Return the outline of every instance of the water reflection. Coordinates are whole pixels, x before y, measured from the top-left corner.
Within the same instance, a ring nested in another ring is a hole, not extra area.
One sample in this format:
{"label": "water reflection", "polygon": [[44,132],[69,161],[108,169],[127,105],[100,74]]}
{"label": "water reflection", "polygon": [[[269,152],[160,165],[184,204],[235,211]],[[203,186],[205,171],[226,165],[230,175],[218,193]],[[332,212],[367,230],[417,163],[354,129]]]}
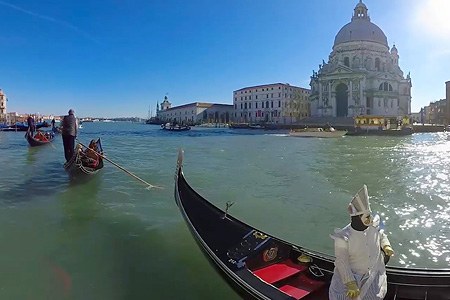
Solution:
{"label": "water reflection", "polygon": [[381,213],[386,223],[387,229],[397,254],[390,263],[402,265],[407,267],[418,266],[417,262],[420,261],[420,267],[447,267],[450,259],[450,247],[448,240],[450,213],[450,157],[448,153],[450,143],[445,134],[416,134],[410,137],[397,138],[379,137],[366,137],[356,141],[352,138],[344,139],[340,142],[316,149],[318,153],[316,160],[311,165],[311,170],[323,176],[338,189],[343,189],[348,195],[348,201],[355,191],[364,184],[368,185],[371,198],[372,209]]}

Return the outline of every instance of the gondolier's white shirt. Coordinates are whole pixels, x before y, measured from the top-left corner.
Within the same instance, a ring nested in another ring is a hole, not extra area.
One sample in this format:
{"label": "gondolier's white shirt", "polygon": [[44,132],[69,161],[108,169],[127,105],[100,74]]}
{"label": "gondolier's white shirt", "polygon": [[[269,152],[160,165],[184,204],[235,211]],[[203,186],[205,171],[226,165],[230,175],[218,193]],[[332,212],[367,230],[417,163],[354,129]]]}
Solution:
{"label": "gondolier's white shirt", "polygon": [[[335,264],[335,272],[338,272],[340,283],[333,280],[332,284],[334,287],[332,288],[337,294],[346,293],[345,283],[352,281],[356,281],[361,291],[363,283],[370,280],[370,285],[378,285],[373,287],[366,287],[367,293],[367,299],[371,299],[370,294],[373,293],[379,294],[380,292],[384,294],[387,288],[385,280],[385,272],[384,261],[381,248],[386,245],[390,245],[388,238],[379,227],[369,226],[365,231],[358,231],[353,229],[350,224],[340,230],[338,230],[330,236],[335,240],[335,253],[336,257]],[[371,280],[367,279],[371,277],[378,277]],[[341,299],[339,296],[334,299]]]}

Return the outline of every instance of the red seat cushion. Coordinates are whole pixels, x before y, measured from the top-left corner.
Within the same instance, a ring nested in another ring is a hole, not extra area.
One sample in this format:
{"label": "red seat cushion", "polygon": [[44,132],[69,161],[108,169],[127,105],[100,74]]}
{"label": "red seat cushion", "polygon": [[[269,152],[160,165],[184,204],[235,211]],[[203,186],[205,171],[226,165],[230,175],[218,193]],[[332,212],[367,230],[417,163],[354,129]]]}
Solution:
{"label": "red seat cushion", "polygon": [[254,271],[253,272],[254,274],[266,282],[272,284],[279,281],[301,272],[307,268],[305,266],[296,264],[289,260],[287,260],[282,262],[267,266],[267,267]]}
{"label": "red seat cushion", "polygon": [[289,295],[297,299],[300,299],[309,294],[310,292],[287,284],[279,288],[280,290]]}

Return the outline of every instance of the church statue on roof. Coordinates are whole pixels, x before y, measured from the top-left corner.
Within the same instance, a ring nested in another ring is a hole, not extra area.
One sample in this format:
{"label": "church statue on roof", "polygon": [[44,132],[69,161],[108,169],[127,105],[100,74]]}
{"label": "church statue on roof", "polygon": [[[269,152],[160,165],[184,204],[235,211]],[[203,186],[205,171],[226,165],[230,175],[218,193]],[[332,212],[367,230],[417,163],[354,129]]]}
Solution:
{"label": "church statue on roof", "polygon": [[389,116],[403,116],[411,114],[411,79],[409,75],[405,78],[399,64],[399,55],[396,46],[389,47],[386,35],[378,26],[371,22],[367,6],[360,0],[355,9],[350,22],[341,28],[335,37],[333,48],[326,63],[322,61],[317,72],[313,71],[310,82],[311,90],[311,117],[352,117],[360,115]]}

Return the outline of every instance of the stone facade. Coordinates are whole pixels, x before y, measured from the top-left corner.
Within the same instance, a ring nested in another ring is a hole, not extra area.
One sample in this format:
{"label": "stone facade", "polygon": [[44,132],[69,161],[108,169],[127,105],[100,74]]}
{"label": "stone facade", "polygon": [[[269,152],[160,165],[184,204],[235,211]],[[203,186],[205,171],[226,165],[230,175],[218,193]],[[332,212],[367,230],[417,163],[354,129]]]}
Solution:
{"label": "stone facade", "polygon": [[157,118],[163,122],[166,122],[193,125],[207,123],[230,123],[233,112],[233,106],[228,104],[222,104],[198,102],[191,103],[174,107],[173,107],[166,96],[160,106],[162,108],[157,110]]}
{"label": "stone facade", "polygon": [[450,81],[448,81],[444,84],[446,84],[446,108],[447,112],[446,125],[450,125]]}
{"label": "stone facade", "polygon": [[5,116],[7,111],[6,108],[7,99],[6,96],[2,90],[0,88],[0,116]]}
{"label": "stone facade", "polygon": [[400,116],[411,115],[411,79],[409,73],[405,78],[399,66],[399,55],[396,47],[389,48],[386,36],[380,28],[371,22],[366,5],[360,1],[356,6],[350,23],[346,24],[336,35],[333,48],[327,63],[323,62],[316,73],[314,70],[311,79],[311,115],[315,117],[352,117],[361,115]]}
{"label": "stone facade", "polygon": [[242,88],[238,90],[233,91],[234,116],[234,121],[238,123],[269,124],[292,124],[299,120],[310,116],[310,106],[309,102],[310,90],[308,89],[281,83],[274,83],[272,84],[261,85]]}

